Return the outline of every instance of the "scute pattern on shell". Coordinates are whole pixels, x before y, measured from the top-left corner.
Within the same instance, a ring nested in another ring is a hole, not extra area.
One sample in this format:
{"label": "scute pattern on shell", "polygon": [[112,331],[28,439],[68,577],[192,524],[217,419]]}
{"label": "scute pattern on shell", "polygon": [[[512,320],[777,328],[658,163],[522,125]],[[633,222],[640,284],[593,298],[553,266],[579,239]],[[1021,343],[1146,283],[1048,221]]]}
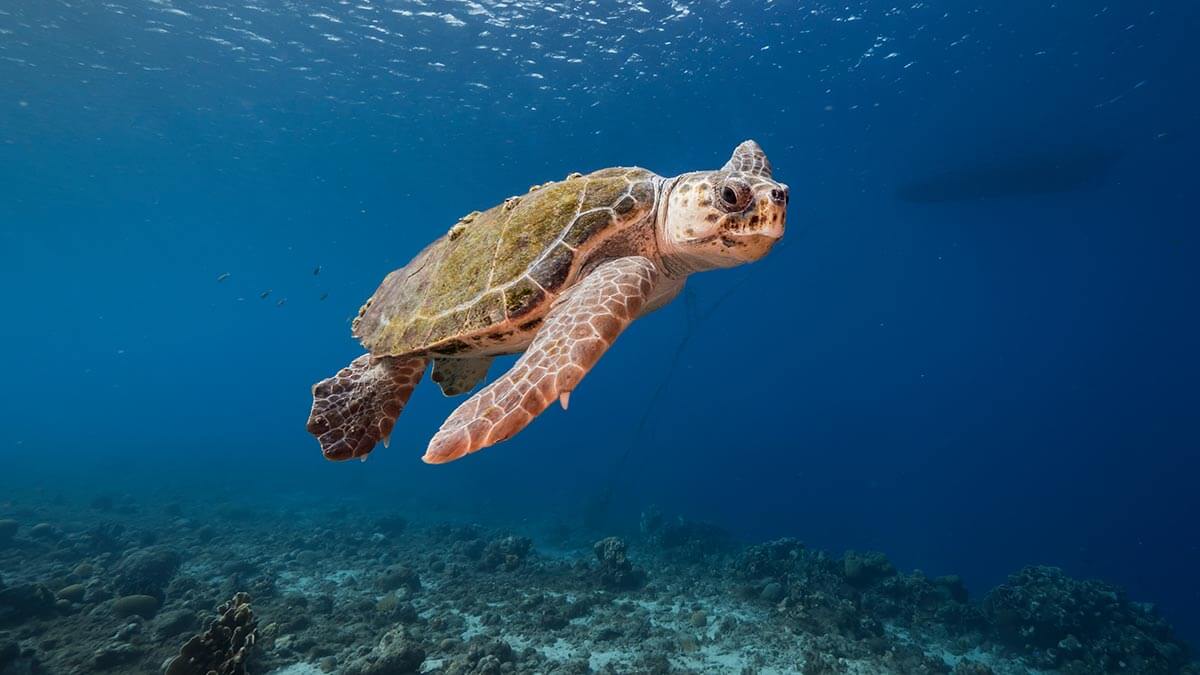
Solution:
{"label": "scute pattern on shell", "polygon": [[391,272],[360,311],[352,332],[376,356],[425,352],[455,354],[502,342],[520,326],[539,321],[553,299],[575,281],[587,253],[618,232],[644,219],[655,207],[657,175],[641,168],[613,168],[542,185],[481,213],[474,211],[416,256],[406,267]]}

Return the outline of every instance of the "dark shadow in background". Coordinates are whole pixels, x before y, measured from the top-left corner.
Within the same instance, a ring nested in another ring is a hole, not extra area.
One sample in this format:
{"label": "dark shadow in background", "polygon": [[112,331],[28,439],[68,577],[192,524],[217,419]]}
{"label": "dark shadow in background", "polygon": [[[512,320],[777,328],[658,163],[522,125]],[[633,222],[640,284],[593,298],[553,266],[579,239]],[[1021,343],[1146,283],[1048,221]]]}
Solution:
{"label": "dark shadow in background", "polygon": [[984,157],[951,170],[901,185],[896,192],[896,198],[904,202],[921,204],[970,201],[1032,195],[1063,193],[1086,187],[1102,186],[1110,170],[1124,153],[1112,147],[1081,145],[1049,151],[1020,155]]}

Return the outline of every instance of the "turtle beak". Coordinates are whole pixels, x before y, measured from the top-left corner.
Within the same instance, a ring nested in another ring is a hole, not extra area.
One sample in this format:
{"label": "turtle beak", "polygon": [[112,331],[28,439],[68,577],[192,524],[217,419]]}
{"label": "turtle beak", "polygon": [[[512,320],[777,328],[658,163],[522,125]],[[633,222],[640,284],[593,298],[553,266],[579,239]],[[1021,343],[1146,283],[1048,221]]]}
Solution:
{"label": "turtle beak", "polygon": [[789,189],[786,184],[779,183],[774,186],[759,192],[758,206],[756,215],[759,223],[758,227],[753,230],[753,234],[768,238],[774,241],[781,239],[784,235],[786,219],[787,206],[790,199]]}

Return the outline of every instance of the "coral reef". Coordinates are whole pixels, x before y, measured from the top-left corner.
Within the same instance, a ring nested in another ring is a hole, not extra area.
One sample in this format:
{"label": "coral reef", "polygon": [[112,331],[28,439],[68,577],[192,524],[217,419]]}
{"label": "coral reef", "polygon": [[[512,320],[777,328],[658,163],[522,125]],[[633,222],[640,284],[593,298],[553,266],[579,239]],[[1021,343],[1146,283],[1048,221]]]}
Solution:
{"label": "coral reef", "polygon": [[532,540],[527,537],[507,536],[489,542],[482,551],[481,558],[481,565],[484,569],[493,570],[502,566],[506,569],[512,570],[519,566],[528,555],[532,548]]}
{"label": "coral reef", "polygon": [[231,600],[218,608],[218,617],[212,621],[206,632],[195,636],[183,645],[178,655],[167,666],[165,675],[246,675],[248,661],[257,638],[257,623],[250,605],[250,597],[244,593],[237,593]]}
{"label": "coral reef", "polygon": [[593,548],[595,555],[599,562],[598,577],[601,585],[610,589],[630,589],[639,587],[645,580],[646,575],[644,571],[634,567],[627,557],[625,541],[616,537],[608,537],[594,543]]}
{"label": "coral reef", "polygon": [[708,557],[729,551],[733,545],[732,539],[728,533],[716,525],[688,520],[682,517],[666,519],[657,508],[653,506],[643,512],[640,521],[640,530],[643,537],[650,546],[660,549],[668,558],[689,562],[702,562]]}
{"label": "coral reef", "polygon": [[417,642],[407,636],[406,630],[402,625],[384,633],[377,644],[367,653],[352,661],[345,669],[346,675],[401,675],[420,672],[420,668],[425,659],[425,651]]}
{"label": "coral reef", "polygon": [[[214,672],[277,675],[421,673],[432,675],[635,673],[952,673],[956,675],[1076,674],[1106,672],[1200,675],[1185,646],[1156,614],[1106,583],[1076,580],[1053,568],[1027,568],[976,601],[958,576],[931,577],[897,568],[880,552],[831,555],[789,538],[740,547],[717,528],[647,510],[633,533],[565,526],[560,513],[520,531],[474,523],[403,520],[315,500],[245,519],[244,506],[206,505],[171,494],[169,503],[146,505],[118,495],[104,509],[45,505],[8,512],[0,504],[0,518],[22,522],[0,552],[0,674],[161,673],[168,662],[171,675]],[[201,621],[215,605],[230,598],[215,620]],[[46,523],[36,533],[23,523]]]}
{"label": "coral reef", "polygon": [[984,612],[999,639],[1037,667],[1058,669],[1067,673],[1121,672],[1142,673],[1179,672],[1187,661],[1187,651],[1172,639],[1169,626],[1148,606],[1130,602],[1121,590],[1103,582],[1074,580],[1057,568],[1031,566],[1011,575],[1006,583],[992,590],[983,601]]}
{"label": "coral reef", "polygon": [[146,548],[132,551],[123,557],[116,567],[113,588],[119,595],[147,595],[162,599],[165,588],[177,571],[181,562],[180,556],[173,551],[160,548]]}

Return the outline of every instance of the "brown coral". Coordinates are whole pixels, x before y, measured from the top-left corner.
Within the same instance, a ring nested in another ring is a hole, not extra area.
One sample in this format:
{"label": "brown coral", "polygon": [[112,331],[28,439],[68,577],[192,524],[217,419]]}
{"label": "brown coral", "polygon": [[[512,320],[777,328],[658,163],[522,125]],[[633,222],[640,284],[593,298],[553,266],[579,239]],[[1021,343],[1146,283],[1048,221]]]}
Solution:
{"label": "brown coral", "polygon": [[239,592],[229,601],[218,608],[218,618],[213,620],[206,632],[193,637],[181,648],[180,653],[167,666],[166,675],[243,675],[247,673],[246,665],[256,641],[257,633],[257,622],[251,609],[249,594]]}

